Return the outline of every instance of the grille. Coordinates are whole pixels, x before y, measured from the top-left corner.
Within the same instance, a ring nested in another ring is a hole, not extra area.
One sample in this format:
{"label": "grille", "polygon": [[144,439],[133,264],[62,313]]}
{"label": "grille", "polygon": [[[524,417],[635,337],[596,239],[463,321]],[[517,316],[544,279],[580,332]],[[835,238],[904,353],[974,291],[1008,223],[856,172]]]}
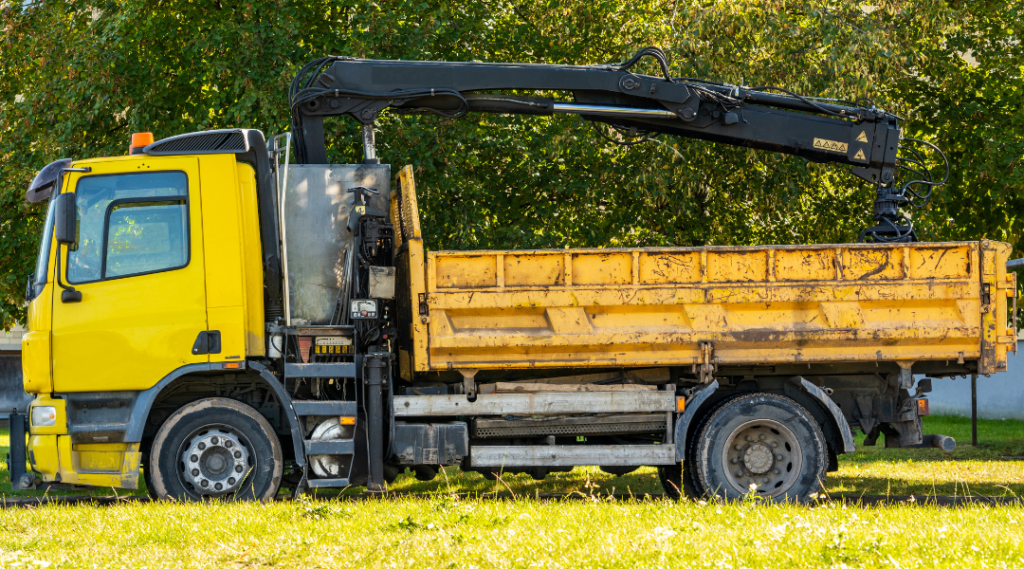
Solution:
{"label": "grille", "polygon": [[149,155],[216,154],[244,153],[250,149],[244,131],[239,129],[198,132],[175,136],[157,141],[145,147],[144,152]]}

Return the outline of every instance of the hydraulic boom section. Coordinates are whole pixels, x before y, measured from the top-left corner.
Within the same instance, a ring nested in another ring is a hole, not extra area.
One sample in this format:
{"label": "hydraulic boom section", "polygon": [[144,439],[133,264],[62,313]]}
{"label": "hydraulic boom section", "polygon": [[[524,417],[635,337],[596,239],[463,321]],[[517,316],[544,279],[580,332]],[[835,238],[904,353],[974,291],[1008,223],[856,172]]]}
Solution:
{"label": "hydraulic boom section", "polygon": [[[537,115],[576,114],[587,120],[611,125],[620,135],[610,141],[625,145],[645,141],[651,135],[668,134],[796,155],[817,162],[846,164],[853,174],[874,185],[877,192],[874,215],[879,225],[864,231],[861,237],[879,241],[916,241],[912,227],[899,210],[906,204],[922,208],[934,186],[944,182],[933,182],[921,152],[909,147],[910,159],[898,156],[904,146],[898,117],[867,102],[842,104],[809,98],[773,86],[744,87],[691,78],[672,77],[665,55],[658,48],[646,48],[623,64],[580,66],[532,64],[371,60],[342,57],[323,58],[306,65],[293,82],[290,93],[297,158],[300,163],[327,164],[322,117],[349,114],[363,125],[364,157],[371,162],[376,162],[373,122],[385,108],[397,113],[428,114],[457,118],[472,112]],[[642,75],[631,70],[643,57],[655,58],[663,76]],[[501,91],[567,92],[572,97],[565,100],[548,97],[511,95]],[[896,169],[911,171],[916,179],[901,185],[897,183]],[[936,151],[929,143],[913,140]]]}

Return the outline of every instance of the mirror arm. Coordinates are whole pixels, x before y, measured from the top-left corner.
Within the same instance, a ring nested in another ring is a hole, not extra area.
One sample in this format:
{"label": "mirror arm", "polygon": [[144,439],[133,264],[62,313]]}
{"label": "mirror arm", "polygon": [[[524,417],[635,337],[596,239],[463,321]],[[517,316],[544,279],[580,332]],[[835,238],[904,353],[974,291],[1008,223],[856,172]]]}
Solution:
{"label": "mirror arm", "polygon": [[[69,284],[65,285],[62,279],[61,270],[61,258],[64,244],[58,241],[58,246],[56,254],[56,274],[58,286],[63,289],[60,300],[64,303],[80,302],[82,299],[82,294]],[[62,189],[63,176],[65,172],[80,172],[84,173],[91,172],[91,167],[83,167],[79,168],[62,168],[58,174],[55,197],[61,195]]]}

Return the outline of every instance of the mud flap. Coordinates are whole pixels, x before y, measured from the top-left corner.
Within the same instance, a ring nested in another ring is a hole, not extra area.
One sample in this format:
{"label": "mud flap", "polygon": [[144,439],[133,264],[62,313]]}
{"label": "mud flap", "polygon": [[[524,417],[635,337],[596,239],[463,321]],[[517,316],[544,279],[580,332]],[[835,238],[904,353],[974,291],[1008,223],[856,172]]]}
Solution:
{"label": "mud flap", "polygon": [[824,390],[800,376],[792,377],[786,387],[792,384],[800,387],[818,403],[831,417],[842,439],[842,447],[835,450],[840,453],[851,453],[856,451],[853,435],[848,422],[839,406],[826,394]]}
{"label": "mud flap", "polygon": [[714,380],[709,384],[692,393],[685,401],[685,407],[684,411],[676,422],[674,439],[676,447],[675,452],[676,463],[681,463],[685,458],[687,436],[690,424],[701,406],[719,387],[718,381]]}

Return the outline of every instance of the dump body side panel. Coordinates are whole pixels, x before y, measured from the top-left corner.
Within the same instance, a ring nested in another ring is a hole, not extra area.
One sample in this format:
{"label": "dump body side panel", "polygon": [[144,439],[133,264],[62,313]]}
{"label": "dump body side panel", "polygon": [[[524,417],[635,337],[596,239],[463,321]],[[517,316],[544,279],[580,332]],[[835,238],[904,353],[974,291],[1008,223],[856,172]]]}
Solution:
{"label": "dump body side panel", "polygon": [[[428,353],[430,370],[610,366],[697,365],[703,362],[699,342],[712,341],[712,364],[750,365],[811,362],[948,361],[982,360],[986,369],[1005,368],[1006,349],[998,338],[1006,335],[1006,293],[995,294],[991,311],[982,310],[982,286],[1013,286],[1005,277],[1006,244],[982,242],[797,246],[433,252],[427,254]],[[983,317],[991,318],[989,340],[982,330]]]}

